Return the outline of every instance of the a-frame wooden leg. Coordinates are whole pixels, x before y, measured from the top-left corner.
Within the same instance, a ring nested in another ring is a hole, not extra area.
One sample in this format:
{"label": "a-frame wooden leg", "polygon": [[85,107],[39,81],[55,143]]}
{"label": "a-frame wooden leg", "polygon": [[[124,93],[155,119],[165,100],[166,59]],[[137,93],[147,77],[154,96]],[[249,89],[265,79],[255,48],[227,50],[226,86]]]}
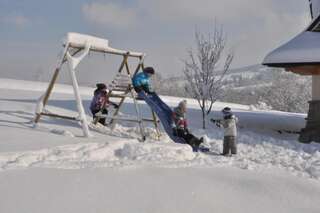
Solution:
{"label": "a-frame wooden leg", "polygon": [[[142,137],[142,141],[145,141],[146,138],[144,126],[141,113],[139,109],[138,103],[134,94],[133,89],[131,85],[129,85],[130,89],[130,91],[132,98],[134,102],[136,113],[139,121],[139,125],[140,131]],[[129,76],[131,75],[129,67],[127,62],[126,61],[125,65],[127,73]],[[140,59],[139,63],[136,69],[137,70],[139,70],[142,64]]]}
{"label": "a-frame wooden leg", "polygon": [[[57,79],[60,69],[61,68],[56,68],[52,78],[47,89],[43,98],[43,100],[39,100],[43,102],[38,104],[42,104],[42,105],[41,109],[42,108],[47,104],[49,97],[53,89],[55,83]],[[34,119],[34,123],[38,123],[39,119],[40,120],[42,109],[41,112],[37,112],[35,117]]]}
{"label": "a-frame wooden leg", "polygon": [[[151,109],[152,117],[153,117],[153,121],[157,134],[159,140],[161,135],[157,120],[157,117],[154,111]],[[140,68],[141,66],[141,69],[144,69],[143,57],[140,57],[140,61],[143,63],[139,63],[139,67],[138,65],[136,72],[135,70],[135,74]]]}
{"label": "a-frame wooden leg", "polygon": [[154,111],[152,110],[151,109],[153,120],[153,122],[157,133],[157,137],[159,141],[161,135],[158,124],[157,119],[157,117]]}
{"label": "a-frame wooden leg", "polygon": [[78,119],[80,120],[83,131],[85,137],[88,137],[93,136],[90,133],[87,120],[81,97],[78,82],[76,76],[75,70],[78,65],[83,59],[86,55],[87,56],[90,50],[90,43],[87,43],[84,50],[80,56],[76,58],[72,57],[67,51],[67,57],[69,69],[69,72],[72,83],[74,94],[75,99],[77,108],[78,109],[79,117]]}
{"label": "a-frame wooden leg", "polygon": [[145,141],[146,138],[144,126],[143,124],[141,112],[140,112],[137,100],[136,99],[132,90],[130,91],[133,99],[135,108],[139,123],[140,132],[142,137],[142,141]]}
{"label": "a-frame wooden leg", "polygon": [[[42,100],[39,100],[43,103],[37,103],[42,105],[41,108],[40,112],[36,112],[36,117],[35,115],[34,122],[35,124],[38,123],[41,117],[42,110],[45,106],[46,105],[54,87],[54,83],[55,84],[58,77],[58,75],[62,66],[66,61],[66,53],[68,50],[69,49],[68,46],[66,46],[63,52],[61,61],[59,63],[57,66],[51,79],[47,89]],[[72,53],[72,57],[73,56],[80,52],[81,50],[82,49],[78,49]]]}

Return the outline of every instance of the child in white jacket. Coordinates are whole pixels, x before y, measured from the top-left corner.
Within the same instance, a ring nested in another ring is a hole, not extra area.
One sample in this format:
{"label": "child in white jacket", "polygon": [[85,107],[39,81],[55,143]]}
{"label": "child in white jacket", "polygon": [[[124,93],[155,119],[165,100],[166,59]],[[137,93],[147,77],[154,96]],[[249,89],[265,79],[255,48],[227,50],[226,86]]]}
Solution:
{"label": "child in white jacket", "polygon": [[237,153],[236,139],[237,133],[237,129],[236,125],[238,121],[238,118],[232,113],[231,108],[227,107],[226,107],[222,110],[223,116],[223,120],[217,120],[211,119],[211,121],[217,125],[219,127],[223,126],[224,130],[224,137],[223,150],[222,155],[226,156],[230,154],[230,150],[232,155]]}

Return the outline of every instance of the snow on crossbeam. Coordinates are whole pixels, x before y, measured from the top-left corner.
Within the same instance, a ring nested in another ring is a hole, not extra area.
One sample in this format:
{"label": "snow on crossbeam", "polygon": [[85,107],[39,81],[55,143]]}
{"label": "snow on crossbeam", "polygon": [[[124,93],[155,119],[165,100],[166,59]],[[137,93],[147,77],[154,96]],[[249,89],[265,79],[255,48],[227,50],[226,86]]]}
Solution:
{"label": "snow on crossbeam", "polygon": [[116,49],[109,46],[109,41],[106,39],[100,38],[93,36],[71,32],[69,33],[68,33],[64,41],[64,46],[67,46],[75,48],[84,48],[88,43],[90,46],[90,51],[93,51],[107,53],[121,55],[127,55],[134,57],[142,57],[146,55],[143,53],[129,51]]}

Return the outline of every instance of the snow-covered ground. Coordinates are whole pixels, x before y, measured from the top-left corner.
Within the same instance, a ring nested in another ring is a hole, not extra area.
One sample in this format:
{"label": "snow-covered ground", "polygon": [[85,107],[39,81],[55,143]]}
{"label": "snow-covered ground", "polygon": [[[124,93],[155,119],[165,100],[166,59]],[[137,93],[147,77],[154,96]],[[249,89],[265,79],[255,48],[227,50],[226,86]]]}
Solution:
{"label": "snow-covered ground", "polygon": [[[159,142],[155,139],[153,130],[150,126],[147,131],[149,136],[145,143],[138,142],[139,131],[134,125],[125,123],[116,126],[115,131],[107,135],[93,131],[94,137],[88,139],[83,137],[81,129],[77,123],[59,119],[43,118],[35,129],[31,122],[36,100],[45,88],[47,84],[6,79],[0,79],[0,212],[156,212],[276,212],[320,212],[320,207],[317,202],[320,196],[320,144],[303,145],[297,142],[297,135],[284,133],[287,131],[297,131],[304,126],[304,115],[291,113],[268,111],[251,111],[249,106],[221,103],[216,104],[212,117],[219,117],[221,108],[227,105],[232,107],[240,119],[238,143],[239,152],[237,156],[228,158],[217,155],[222,149],[222,132],[212,125],[205,131],[200,129],[201,123],[200,112],[197,108],[196,101],[188,100],[189,109],[188,116],[194,134],[205,137],[206,145],[211,147],[213,154],[193,153],[190,146],[172,143],[164,134]],[[48,110],[75,116],[76,106],[69,86],[59,85],[52,96]],[[81,88],[84,104],[87,109],[92,93],[92,88]],[[172,108],[182,99],[173,97],[162,97]],[[122,112],[129,113],[133,110],[132,102],[126,102]],[[149,115],[146,105],[140,104],[145,114]]]}

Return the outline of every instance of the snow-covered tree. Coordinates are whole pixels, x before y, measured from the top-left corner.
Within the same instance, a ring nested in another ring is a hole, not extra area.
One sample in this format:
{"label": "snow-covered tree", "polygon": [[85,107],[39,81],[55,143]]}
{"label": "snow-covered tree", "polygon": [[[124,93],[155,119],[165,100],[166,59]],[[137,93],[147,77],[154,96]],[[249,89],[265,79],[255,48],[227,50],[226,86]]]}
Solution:
{"label": "snow-covered tree", "polygon": [[[211,111],[213,104],[219,97],[220,92],[223,85],[223,80],[233,59],[233,53],[229,53],[225,54],[226,44],[226,37],[222,26],[215,25],[212,33],[202,33],[198,31],[195,32],[195,50],[191,49],[188,52],[188,57],[184,61],[184,73],[187,81],[186,90],[190,95],[193,98],[197,100],[202,111],[203,127],[205,130],[206,126],[206,117]],[[218,66],[222,63],[224,56],[226,57],[222,66]]]}
{"label": "snow-covered tree", "polygon": [[311,100],[311,78],[305,77],[299,76],[301,75],[294,74],[279,70],[273,70],[273,77],[272,84],[270,87],[265,89],[262,97],[263,101],[270,105],[274,109],[289,112],[305,112],[308,108],[308,101]]}
{"label": "snow-covered tree", "polygon": [[159,92],[162,88],[163,79],[162,75],[158,72],[155,72],[155,73],[152,78],[151,81],[152,81],[152,85],[153,89],[159,93]]}

